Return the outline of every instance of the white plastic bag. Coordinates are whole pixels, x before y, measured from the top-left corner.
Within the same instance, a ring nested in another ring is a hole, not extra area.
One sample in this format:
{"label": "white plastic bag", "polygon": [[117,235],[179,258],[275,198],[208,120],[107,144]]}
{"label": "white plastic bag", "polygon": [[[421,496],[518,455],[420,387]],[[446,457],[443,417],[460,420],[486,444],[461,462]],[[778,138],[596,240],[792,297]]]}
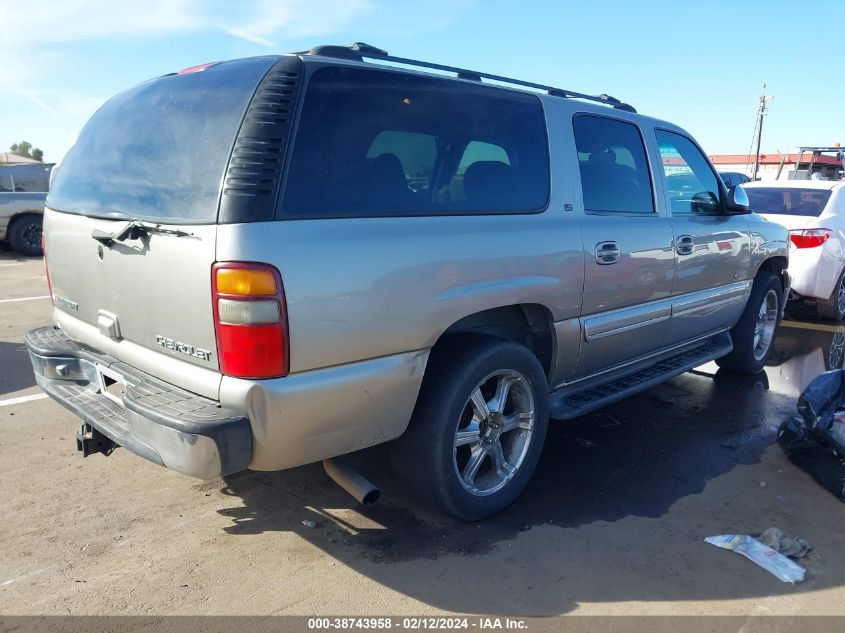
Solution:
{"label": "white plastic bag", "polygon": [[791,583],[802,582],[805,577],[805,569],[788,558],[771,548],[764,545],[755,539],[747,535],[732,535],[728,534],[704,538],[706,542],[721,548],[732,550],[741,554],[771,573],[782,581]]}

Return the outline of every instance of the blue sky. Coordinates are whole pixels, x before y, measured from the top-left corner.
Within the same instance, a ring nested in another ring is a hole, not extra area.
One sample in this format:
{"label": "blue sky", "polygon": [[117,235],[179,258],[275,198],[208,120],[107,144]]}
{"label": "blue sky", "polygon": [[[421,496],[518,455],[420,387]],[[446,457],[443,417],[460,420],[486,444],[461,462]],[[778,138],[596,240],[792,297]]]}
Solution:
{"label": "blue sky", "polygon": [[692,133],[709,153],[747,153],[751,144],[757,98],[764,80],[773,96],[764,129],[763,152],[788,151],[799,145],[845,144],[845,46],[835,44],[845,21],[845,0],[688,0],[588,0],[554,2],[523,0],[427,0],[423,2],[372,0],[53,0],[39,2],[0,0],[0,152],[18,140],[28,140],[45,151],[45,161],[59,160],[87,119],[105,99],[142,80],[207,61],[305,49],[319,43],[369,42],[396,54],[527,79],[588,93],[606,92],[632,104],[641,112],[677,123]]}

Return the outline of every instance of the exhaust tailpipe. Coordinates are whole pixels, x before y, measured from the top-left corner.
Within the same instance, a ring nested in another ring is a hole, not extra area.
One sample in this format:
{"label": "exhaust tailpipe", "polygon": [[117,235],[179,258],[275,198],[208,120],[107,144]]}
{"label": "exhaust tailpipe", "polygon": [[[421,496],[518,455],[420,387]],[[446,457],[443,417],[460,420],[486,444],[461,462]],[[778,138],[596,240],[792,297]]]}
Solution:
{"label": "exhaust tailpipe", "polygon": [[363,505],[368,506],[374,504],[380,496],[380,490],[357,471],[342,457],[335,457],[323,460],[323,465],[326,472],[336,483]]}

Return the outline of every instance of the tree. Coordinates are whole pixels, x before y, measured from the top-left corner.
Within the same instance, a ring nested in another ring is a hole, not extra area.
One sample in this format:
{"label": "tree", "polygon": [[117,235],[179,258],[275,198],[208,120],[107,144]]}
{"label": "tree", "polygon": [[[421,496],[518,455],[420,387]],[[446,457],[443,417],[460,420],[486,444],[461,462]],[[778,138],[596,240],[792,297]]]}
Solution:
{"label": "tree", "polygon": [[14,143],[10,148],[11,152],[19,156],[26,158],[30,158],[39,162],[43,161],[43,151],[38,148],[33,148],[32,144],[26,141],[22,141],[19,143]]}

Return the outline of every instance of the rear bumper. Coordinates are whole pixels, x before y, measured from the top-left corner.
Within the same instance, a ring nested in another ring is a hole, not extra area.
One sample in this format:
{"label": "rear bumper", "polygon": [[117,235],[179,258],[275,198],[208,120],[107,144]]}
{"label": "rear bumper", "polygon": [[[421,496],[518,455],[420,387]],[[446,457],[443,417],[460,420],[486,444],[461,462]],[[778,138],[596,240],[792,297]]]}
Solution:
{"label": "rear bumper", "polygon": [[[218,402],[202,397],[156,379],[111,357],[77,344],[57,329],[47,327],[29,331],[25,337],[37,383],[52,398],[81,417],[83,421],[128,450],[155,463],[198,478],[209,479],[246,470],[252,457],[252,435],[249,420],[245,417],[221,407]],[[101,376],[102,368],[125,379],[126,386],[120,402],[104,393]]]}
{"label": "rear bumper", "polygon": [[821,248],[791,249],[789,259],[789,272],[792,278],[792,291],[801,296],[815,298],[828,299],[832,294],[843,268],[843,261],[838,258],[834,252],[826,247]]}

